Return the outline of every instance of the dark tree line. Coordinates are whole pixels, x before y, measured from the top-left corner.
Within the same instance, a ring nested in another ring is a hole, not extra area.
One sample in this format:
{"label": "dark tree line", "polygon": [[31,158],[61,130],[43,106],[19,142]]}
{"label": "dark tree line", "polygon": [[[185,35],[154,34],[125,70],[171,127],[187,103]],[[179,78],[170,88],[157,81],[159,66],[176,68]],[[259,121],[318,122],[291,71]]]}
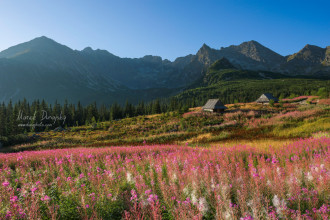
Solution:
{"label": "dark tree line", "polygon": [[[171,111],[178,111],[183,112],[188,110],[192,103],[181,104],[175,97],[168,100],[157,100],[147,103],[141,102],[136,105],[126,102],[123,106],[116,103],[109,106],[103,105],[98,106],[94,103],[86,106],[82,106],[79,101],[78,104],[73,104],[66,101],[62,104],[56,102],[53,104],[49,104],[43,100],[37,100],[30,103],[25,100],[14,103],[10,102],[6,104],[4,103],[0,104],[0,142],[8,137],[29,132],[38,132],[47,131],[59,127],[68,127],[86,125],[92,125],[99,122],[122,119],[122,118],[161,113]],[[52,117],[57,117],[56,120]]]}

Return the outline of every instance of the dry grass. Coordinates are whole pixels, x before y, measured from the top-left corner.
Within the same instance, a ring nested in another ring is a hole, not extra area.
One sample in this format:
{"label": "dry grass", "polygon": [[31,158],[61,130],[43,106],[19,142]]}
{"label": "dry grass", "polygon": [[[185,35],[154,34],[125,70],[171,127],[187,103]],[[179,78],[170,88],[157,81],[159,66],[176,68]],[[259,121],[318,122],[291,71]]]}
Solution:
{"label": "dry grass", "polygon": [[227,140],[219,142],[212,143],[212,147],[217,148],[226,148],[235,146],[240,145],[244,145],[256,148],[257,149],[261,149],[266,150],[270,148],[274,148],[278,149],[283,147],[296,141],[298,139],[285,139],[281,140],[271,139],[257,139],[255,140]]}
{"label": "dry grass", "polygon": [[189,112],[200,112],[202,109],[202,107],[196,107],[192,108],[189,108]]}
{"label": "dry grass", "polygon": [[204,133],[206,134],[201,134],[196,137],[194,137],[185,141],[182,142],[182,144],[187,143],[197,143],[201,141],[206,139],[210,139],[212,137],[212,133]]}
{"label": "dry grass", "polygon": [[154,114],[152,115],[148,115],[144,117],[146,118],[150,118],[148,119],[158,117],[162,115],[160,114]]}

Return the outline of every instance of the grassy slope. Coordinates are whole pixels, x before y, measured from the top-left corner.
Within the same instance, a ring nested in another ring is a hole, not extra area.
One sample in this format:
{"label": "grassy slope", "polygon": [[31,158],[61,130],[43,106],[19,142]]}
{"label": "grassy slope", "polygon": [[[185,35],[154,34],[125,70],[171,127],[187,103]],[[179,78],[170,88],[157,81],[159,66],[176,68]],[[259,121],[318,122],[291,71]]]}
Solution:
{"label": "grassy slope", "polygon": [[256,100],[262,93],[269,92],[278,97],[281,95],[286,97],[292,94],[304,95],[308,95],[313,92],[316,93],[320,87],[330,88],[330,82],[329,78],[312,78],[304,76],[298,76],[292,77],[277,73],[261,71],[252,71],[235,69],[227,60],[218,60],[208,70],[204,76],[196,83],[192,85],[186,90],[176,96],[180,100],[195,100],[200,105],[210,98],[220,98],[225,103],[232,103],[236,100],[240,102],[250,102]]}
{"label": "grassy slope", "polygon": [[176,96],[179,100],[184,100],[195,99],[199,100],[203,103],[206,100],[210,98],[219,98],[225,103],[232,103],[236,100],[240,102],[248,102],[256,100],[262,93],[269,92],[278,97],[283,94],[283,96],[288,96],[292,93],[302,95],[310,93],[312,91],[316,91],[320,88],[324,87],[326,88],[330,88],[330,80],[302,79],[291,79],[287,78],[285,79],[259,80],[255,80],[251,79],[247,80],[223,81],[218,83],[196,88],[187,90],[181,93]]}
{"label": "grassy slope", "polygon": [[141,116],[114,121],[101,123],[95,129],[89,126],[75,127],[68,131],[62,133],[52,132],[45,132],[41,134],[39,139],[36,143],[4,149],[7,150],[14,150],[77,147],[80,146],[109,146],[130,145],[159,144],[199,145],[208,146],[216,144],[233,143],[233,144],[251,142],[258,140],[264,146],[303,137],[308,137],[318,132],[330,132],[330,109],[329,105],[306,105],[302,106],[293,104],[285,104],[284,107],[278,106],[272,107],[249,103],[237,104],[227,105],[229,107],[228,112],[222,115],[204,115],[199,112],[200,108],[191,109],[191,112],[180,115],[176,113],[169,113],[157,115],[152,115],[144,117]]}

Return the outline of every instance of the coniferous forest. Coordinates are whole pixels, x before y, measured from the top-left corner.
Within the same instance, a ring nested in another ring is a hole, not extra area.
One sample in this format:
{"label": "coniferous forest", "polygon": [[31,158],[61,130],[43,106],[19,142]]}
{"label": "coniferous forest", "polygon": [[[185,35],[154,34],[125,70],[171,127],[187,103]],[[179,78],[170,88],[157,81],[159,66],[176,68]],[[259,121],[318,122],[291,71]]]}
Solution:
{"label": "coniferous forest", "polygon": [[17,144],[26,141],[26,134],[29,132],[36,132],[34,133],[53,130],[57,128],[66,129],[74,126],[89,125],[94,126],[99,122],[115,120],[142,115],[156,114],[171,111],[184,112],[188,110],[188,107],[192,107],[196,104],[192,102],[182,104],[178,102],[176,98],[172,98],[166,101],[158,99],[154,101],[146,103],[142,101],[135,105],[132,104],[126,101],[125,105],[120,105],[116,103],[107,106],[104,104],[98,106],[95,102],[84,107],[79,101],[77,104],[68,103],[66,100],[63,104],[56,102],[54,104],[50,104],[43,100],[36,100],[31,103],[25,100],[14,103],[10,102],[6,104],[2,103],[0,106],[0,130],[0,143],[7,145]]}

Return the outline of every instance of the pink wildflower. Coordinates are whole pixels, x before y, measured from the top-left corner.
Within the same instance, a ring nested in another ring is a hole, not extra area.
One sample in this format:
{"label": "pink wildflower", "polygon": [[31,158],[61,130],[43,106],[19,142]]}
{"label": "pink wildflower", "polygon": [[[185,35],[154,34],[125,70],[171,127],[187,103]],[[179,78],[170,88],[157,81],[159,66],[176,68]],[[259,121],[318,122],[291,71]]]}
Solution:
{"label": "pink wildflower", "polygon": [[49,196],[46,195],[40,199],[43,201],[49,201],[51,198]]}
{"label": "pink wildflower", "polygon": [[10,183],[7,181],[6,181],[1,184],[4,186],[8,186]]}
{"label": "pink wildflower", "polygon": [[13,203],[17,201],[18,201],[18,197],[17,196],[13,196],[11,197],[10,198],[10,202],[14,202]]}
{"label": "pink wildflower", "polygon": [[279,162],[276,157],[275,154],[272,158],[272,163],[274,164]]}
{"label": "pink wildflower", "polygon": [[147,195],[149,195],[151,192],[150,188],[149,190],[146,190],[145,193]]}

